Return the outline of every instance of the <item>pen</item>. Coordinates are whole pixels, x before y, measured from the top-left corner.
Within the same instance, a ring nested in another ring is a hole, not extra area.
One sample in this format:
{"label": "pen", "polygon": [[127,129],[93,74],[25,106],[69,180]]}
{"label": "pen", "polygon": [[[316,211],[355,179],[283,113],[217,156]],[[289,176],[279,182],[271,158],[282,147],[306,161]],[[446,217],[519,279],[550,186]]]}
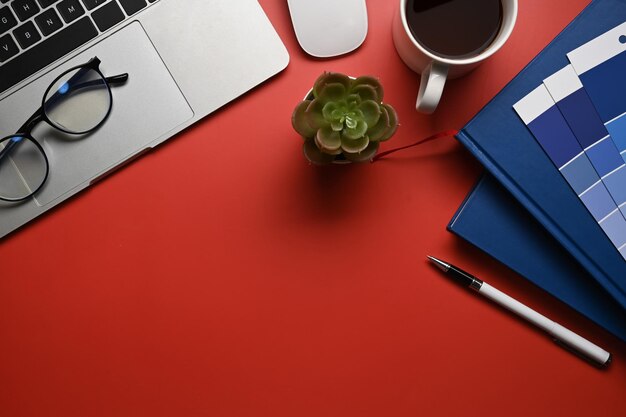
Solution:
{"label": "pen", "polygon": [[568,329],[542,315],[485,282],[455,266],[434,257],[428,256],[429,260],[450,277],[460,284],[468,287],[521,317],[548,333],[556,342],[586,358],[602,367],[608,366],[612,358],[610,353]]}

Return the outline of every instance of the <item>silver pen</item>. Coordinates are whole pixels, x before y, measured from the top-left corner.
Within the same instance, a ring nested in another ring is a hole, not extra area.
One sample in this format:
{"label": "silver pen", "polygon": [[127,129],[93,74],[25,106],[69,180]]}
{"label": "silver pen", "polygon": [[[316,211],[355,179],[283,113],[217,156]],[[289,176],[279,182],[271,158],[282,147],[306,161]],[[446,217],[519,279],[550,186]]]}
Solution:
{"label": "silver pen", "polygon": [[555,341],[601,367],[607,367],[613,358],[610,353],[561,325],[551,320],[485,282],[453,265],[431,256],[427,256],[429,260],[435,264],[438,268],[460,284],[468,287],[540,328],[552,336]]}

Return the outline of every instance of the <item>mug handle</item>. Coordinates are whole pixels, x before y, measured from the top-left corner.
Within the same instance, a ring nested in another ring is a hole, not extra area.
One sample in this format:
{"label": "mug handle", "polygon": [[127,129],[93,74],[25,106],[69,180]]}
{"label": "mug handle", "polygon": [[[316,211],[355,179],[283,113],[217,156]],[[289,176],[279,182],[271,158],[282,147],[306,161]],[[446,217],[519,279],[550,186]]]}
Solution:
{"label": "mug handle", "polygon": [[448,73],[448,65],[438,62],[432,61],[421,74],[421,79],[420,86],[416,103],[416,110],[428,114],[433,113],[439,102],[443,91]]}

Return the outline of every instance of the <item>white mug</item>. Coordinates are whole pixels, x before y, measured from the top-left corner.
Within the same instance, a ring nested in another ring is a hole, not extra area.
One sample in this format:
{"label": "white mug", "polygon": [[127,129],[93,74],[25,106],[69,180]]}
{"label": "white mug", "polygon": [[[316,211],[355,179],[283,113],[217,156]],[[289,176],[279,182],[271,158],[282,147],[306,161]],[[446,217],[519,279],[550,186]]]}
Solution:
{"label": "white mug", "polygon": [[[408,0],[400,0],[400,7],[394,18],[392,29],[394,43],[399,55],[406,65],[414,71],[421,74],[421,81],[416,104],[416,109],[421,112],[430,114],[435,110],[440,100],[447,78],[456,78],[469,72],[501,48],[511,34],[517,17],[518,0],[502,0],[502,22],[498,33],[492,43],[478,55],[467,58],[456,59],[439,56],[429,51],[414,38],[407,23],[406,14],[406,4]],[[454,30],[449,28],[441,28],[441,30]]]}

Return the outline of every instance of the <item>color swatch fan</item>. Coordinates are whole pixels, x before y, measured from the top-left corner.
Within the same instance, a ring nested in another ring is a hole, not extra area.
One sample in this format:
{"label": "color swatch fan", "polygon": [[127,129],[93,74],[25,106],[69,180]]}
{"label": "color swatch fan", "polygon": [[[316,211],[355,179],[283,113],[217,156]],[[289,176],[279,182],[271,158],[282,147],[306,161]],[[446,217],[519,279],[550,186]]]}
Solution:
{"label": "color swatch fan", "polygon": [[614,246],[626,261],[626,22],[567,54],[571,64],[563,68],[544,80],[542,84],[516,103],[513,107],[551,160]]}

